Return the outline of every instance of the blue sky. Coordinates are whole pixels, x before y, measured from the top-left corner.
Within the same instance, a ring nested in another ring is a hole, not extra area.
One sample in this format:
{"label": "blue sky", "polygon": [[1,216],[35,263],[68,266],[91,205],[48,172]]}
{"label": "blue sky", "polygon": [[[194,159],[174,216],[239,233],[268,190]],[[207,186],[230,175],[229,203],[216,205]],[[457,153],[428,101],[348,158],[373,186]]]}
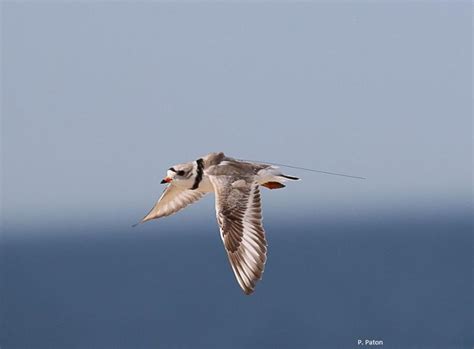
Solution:
{"label": "blue sky", "polygon": [[[435,207],[470,208],[472,195],[471,44],[470,4],[466,2],[423,2],[383,3],[365,2],[233,3],[207,2],[174,4],[169,2],[115,3],[50,3],[6,2],[2,4],[2,151],[3,209],[5,226],[48,224],[90,220],[128,224],[145,213],[162,191],[159,181],[170,165],[192,159],[212,151],[224,151],[231,156],[276,162],[365,176],[366,182],[288,170],[304,179],[282,191],[264,194],[266,212],[278,216],[289,211],[296,217],[313,211],[322,216],[343,213],[357,215],[383,210]],[[192,214],[213,213],[213,202],[210,198],[191,210]]]}

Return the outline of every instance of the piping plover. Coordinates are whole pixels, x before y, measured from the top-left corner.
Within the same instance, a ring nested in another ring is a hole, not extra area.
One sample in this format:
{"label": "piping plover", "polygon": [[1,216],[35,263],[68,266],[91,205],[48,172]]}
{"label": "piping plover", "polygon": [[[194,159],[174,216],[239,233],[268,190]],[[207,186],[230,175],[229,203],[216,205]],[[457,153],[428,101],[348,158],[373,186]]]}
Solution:
{"label": "piping plover", "polygon": [[261,202],[259,185],[270,189],[278,189],[286,186],[282,183],[287,180],[298,180],[299,178],[282,174],[278,167],[266,164],[249,162],[230,158],[221,152],[209,154],[192,162],[175,165],[167,170],[167,175],[160,183],[168,184],[163,193],[153,208],[139,223],[170,215],[203,197],[207,193],[215,192],[215,202],[217,221],[220,228],[220,233],[232,268],[239,285],[246,295],[253,293],[257,281],[261,279],[266,260],[267,244],[262,223]]}

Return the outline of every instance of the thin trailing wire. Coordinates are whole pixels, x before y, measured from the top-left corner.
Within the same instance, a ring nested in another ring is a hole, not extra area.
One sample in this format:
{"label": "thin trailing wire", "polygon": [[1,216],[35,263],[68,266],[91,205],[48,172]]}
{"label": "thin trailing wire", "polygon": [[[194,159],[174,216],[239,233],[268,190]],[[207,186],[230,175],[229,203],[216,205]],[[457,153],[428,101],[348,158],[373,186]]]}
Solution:
{"label": "thin trailing wire", "polygon": [[257,162],[270,165],[280,166],[290,168],[303,170],[313,172],[331,175],[345,177],[365,180],[366,178],[365,177],[349,175],[347,174],[333,172],[325,171],[318,170],[301,167],[283,164],[264,161],[259,161],[249,160],[239,159],[240,161],[251,162]]}

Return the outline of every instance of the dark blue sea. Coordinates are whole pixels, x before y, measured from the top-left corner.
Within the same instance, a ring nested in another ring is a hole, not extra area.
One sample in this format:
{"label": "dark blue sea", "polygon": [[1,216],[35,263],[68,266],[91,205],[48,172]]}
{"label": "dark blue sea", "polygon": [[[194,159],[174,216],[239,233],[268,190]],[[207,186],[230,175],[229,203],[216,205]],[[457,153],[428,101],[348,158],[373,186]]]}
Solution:
{"label": "dark blue sea", "polygon": [[266,219],[265,225],[269,242],[269,256],[264,277],[252,296],[245,296],[238,287],[229,265],[215,224],[186,225],[184,232],[177,223],[164,234],[125,227],[97,226],[92,231],[70,226],[49,234],[4,234],[1,247],[1,305],[2,321],[0,343],[2,349],[31,348],[219,348],[356,348],[358,340],[373,339],[383,341],[383,348],[472,348],[474,344],[473,317],[473,223],[471,213],[451,213],[444,215],[409,214],[401,216],[381,216],[349,221],[336,218],[320,221],[315,217],[295,222]]}

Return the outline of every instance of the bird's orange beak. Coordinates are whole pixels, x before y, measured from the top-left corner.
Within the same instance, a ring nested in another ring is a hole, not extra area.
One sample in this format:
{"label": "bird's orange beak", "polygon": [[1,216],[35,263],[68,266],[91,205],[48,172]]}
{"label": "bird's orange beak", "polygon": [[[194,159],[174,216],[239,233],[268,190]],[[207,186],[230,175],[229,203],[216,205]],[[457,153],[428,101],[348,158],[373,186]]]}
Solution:
{"label": "bird's orange beak", "polygon": [[170,183],[172,180],[173,179],[169,177],[165,177],[161,182],[161,184]]}

